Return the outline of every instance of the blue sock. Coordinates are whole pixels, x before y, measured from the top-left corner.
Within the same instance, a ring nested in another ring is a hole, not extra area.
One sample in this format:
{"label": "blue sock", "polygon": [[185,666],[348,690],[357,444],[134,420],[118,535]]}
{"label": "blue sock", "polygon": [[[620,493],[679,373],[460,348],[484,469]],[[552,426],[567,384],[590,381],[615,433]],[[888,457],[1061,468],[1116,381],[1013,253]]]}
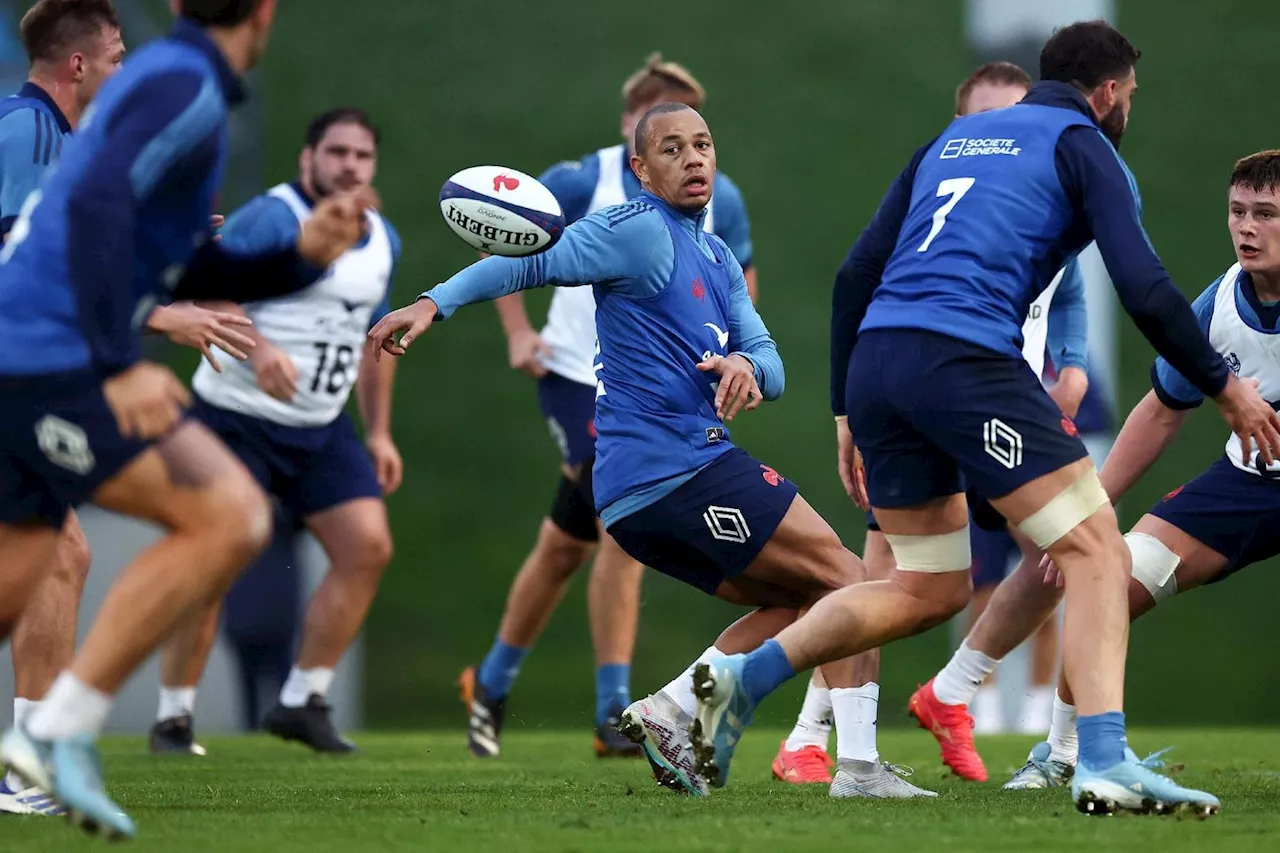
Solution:
{"label": "blue sock", "polygon": [[496,638],[494,644],[479,668],[478,679],[488,698],[497,699],[505,697],[509,692],[518,674],[522,661],[528,653],[528,649],[508,645]]}
{"label": "blue sock", "polygon": [[1124,712],[1113,711],[1078,718],[1077,727],[1079,739],[1079,760],[1094,772],[1100,772],[1122,762],[1127,744]]}
{"label": "blue sock", "polygon": [[756,704],[796,674],[779,643],[774,639],[769,639],[754,651],[747,655],[743,668],[742,687]]}
{"label": "blue sock", "polygon": [[631,704],[629,686],[630,664],[605,664],[597,667],[595,675],[596,691],[596,725],[602,724],[611,716],[618,714]]}

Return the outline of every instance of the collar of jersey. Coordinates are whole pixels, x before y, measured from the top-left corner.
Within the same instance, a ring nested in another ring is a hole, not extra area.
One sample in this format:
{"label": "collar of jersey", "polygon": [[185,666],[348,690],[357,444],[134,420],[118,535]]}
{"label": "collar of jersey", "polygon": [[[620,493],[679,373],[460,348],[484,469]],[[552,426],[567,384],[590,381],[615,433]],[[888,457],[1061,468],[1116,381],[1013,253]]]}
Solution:
{"label": "collar of jersey", "polygon": [[1020,103],[1054,107],[1072,110],[1080,113],[1088,118],[1096,125],[1097,118],[1084,96],[1080,91],[1070,84],[1056,81],[1040,81],[1035,84]]}
{"label": "collar of jersey", "polygon": [[1241,270],[1236,278],[1234,294],[1238,312],[1245,323],[1255,331],[1264,334],[1273,335],[1280,334],[1280,323],[1275,327],[1269,328],[1264,325],[1261,318],[1269,314],[1274,316],[1277,312],[1277,306],[1263,306],[1258,297],[1251,278],[1247,272]]}
{"label": "collar of jersey", "polygon": [[178,18],[169,34],[170,38],[190,45],[206,55],[215,68],[226,102],[230,105],[238,104],[245,99],[246,93],[242,82],[230,66],[222,53],[199,24],[187,18]]}
{"label": "collar of jersey", "polygon": [[686,231],[697,242],[701,242],[700,240],[707,211],[705,206],[695,214],[690,214],[675,207],[645,189],[637,197],[656,207],[660,208],[668,212]]}
{"label": "collar of jersey", "polygon": [[27,81],[18,92],[19,97],[38,100],[45,104],[53,116],[63,134],[71,133],[72,127],[60,108],[47,91],[37,84]]}

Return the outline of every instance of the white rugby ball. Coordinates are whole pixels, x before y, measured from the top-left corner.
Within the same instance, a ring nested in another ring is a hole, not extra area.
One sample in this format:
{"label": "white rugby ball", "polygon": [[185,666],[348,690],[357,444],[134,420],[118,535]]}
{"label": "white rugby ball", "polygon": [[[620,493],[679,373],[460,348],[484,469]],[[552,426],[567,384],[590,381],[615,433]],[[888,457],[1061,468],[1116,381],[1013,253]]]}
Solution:
{"label": "white rugby ball", "polygon": [[456,173],[442,187],[440,195],[441,212],[450,228],[463,240],[477,250],[491,254],[514,257],[530,255],[546,250],[556,243],[565,229],[565,219],[559,203],[551,192],[535,178],[518,170],[497,166],[475,166]]}

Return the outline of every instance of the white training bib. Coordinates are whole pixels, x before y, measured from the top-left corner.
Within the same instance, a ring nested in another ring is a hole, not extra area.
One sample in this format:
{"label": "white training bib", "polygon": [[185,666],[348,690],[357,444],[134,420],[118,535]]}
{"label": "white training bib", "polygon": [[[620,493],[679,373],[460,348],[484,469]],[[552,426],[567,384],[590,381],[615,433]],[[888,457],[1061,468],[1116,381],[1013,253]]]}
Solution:
{"label": "white training bib", "polygon": [[[242,305],[258,332],[268,341],[286,352],[298,369],[297,394],[287,403],[266,394],[260,389],[250,362],[240,362],[214,348],[225,371],[219,375],[203,360],[193,379],[194,392],[213,405],[289,426],[310,427],[328,425],[342,413],[357,377],[372,313],[386,296],[394,261],[391,241],[380,214],[369,212],[369,239],[363,247],[351,249],[334,262],[321,278],[307,288],[287,296]],[[301,224],[311,218],[311,209],[291,186],[282,183],[267,194],[287,204]]]}
{"label": "white training bib", "polygon": [[[1208,337],[1212,345],[1224,358],[1231,369],[1241,378],[1254,378],[1259,380],[1259,394],[1274,405],[1280,400],[1280,334],[1257,330],[1249,325],[1240,314],[1239,301],[1245,298],[1240,292],[1242,271],[1238,262],[1226,272],[1217,289]],[[1260,476],[1258,453],[1255,447],[1247,461],[1243,456],[1240,439],[1233,432],[1226,444],[1226,454],[1233,465],[1242,470]],[[1280,463],[1274,463],[1267,467],[1267,478],[1280,477]]]}
{"label": "white training bib", "polygon": [[1024,358],[1035,374],[1037,378],[1042,378],[1044,373],[1048,330],[1048,317],[1051,303],[1064,275],[1065,267],[1059,270],[1048,286],[1031,304],[1022,328],[1023,342],[1022,350]]}
{"label": "white training bib", "polygon": [[[551,349],[551,354],[543,359],[544,366],[550,371],[573,381],[592,386],[596,386],[596,377],[593,369],[596,339],[594,295],[590,286],[555,288],[541,336]],[[628,169],[626,144],[621,144],[598,150],[599,172],[595,189],[587,209],[586,214],[608,207],[626,203],[627,199],[623,182],[624,170]],[[714,196],[708,202],[703,231],[713,232]]]}

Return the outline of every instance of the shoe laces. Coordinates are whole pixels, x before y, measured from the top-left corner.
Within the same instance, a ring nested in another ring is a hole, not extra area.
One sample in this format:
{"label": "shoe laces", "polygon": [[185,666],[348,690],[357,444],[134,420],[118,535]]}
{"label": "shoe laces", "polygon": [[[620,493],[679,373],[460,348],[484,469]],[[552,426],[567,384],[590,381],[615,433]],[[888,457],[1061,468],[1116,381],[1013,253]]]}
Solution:
{"label": "shoe laces", "polygon": [[1140,760],[1140,764],[1144,767],[1150,770],[1157,770],[1169,767],[1161,757],[1172,750],[1174,747],[1167,747],[1152,753]]}
{"label": "shoe laces", "polygon": [[880,762],[887,770],[904,779],[908,778],[914,774],[914,769],[910,766],[894,764],[889,762]]}

